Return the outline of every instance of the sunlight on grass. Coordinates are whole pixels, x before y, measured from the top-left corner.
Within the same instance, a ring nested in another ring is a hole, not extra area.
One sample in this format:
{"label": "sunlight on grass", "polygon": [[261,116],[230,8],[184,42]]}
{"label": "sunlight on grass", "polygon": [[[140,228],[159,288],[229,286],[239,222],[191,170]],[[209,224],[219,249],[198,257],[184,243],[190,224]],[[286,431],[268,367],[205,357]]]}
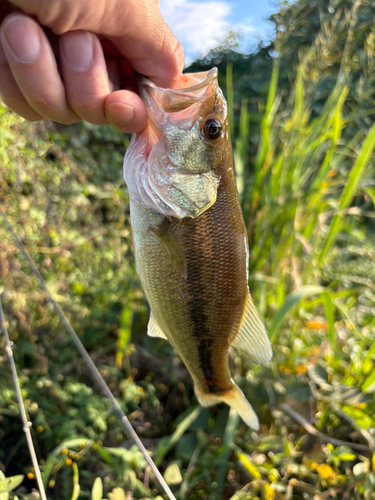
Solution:
{"label": "sunlight on grass", "polygon": [[[300,1],[283,5],[275,15],[276,35],[273,44],[246,58],[236,53],[233,45],[219,48],[194,66],[194,72],[217,63],[228,104],[236,178],[249,239],[250,254],[249,285],[255,303],[265,321],[273,345],[274,359],[266,366],[257,366],[232,351],[229,360],[233,377],[257,412],[262,427],[255,433],[222,405],[207,409],[198,407],[190,378],[173,348],[166,341],[145,336],[149,312],[136,272],[132,250],[128,192],[122,181],[121,160],[130,139],[111,128],[80,124],[70,127],[27,123],[0,105],[0,201],[52,292],[94,360],[106,382],[165,477],[176,498],[194,500],[222,500],[330,498],[371,500],[375,479],[375,241],[374,120],[375,58],[374,5],[359,1],[329,3]],[[34,438],[48,498],[62,500],[82,498],[122,500],[130,498],[162,500],[162,494],[141,453],[126,436],[107,403],[90,385],[88,374],[51,309],[4,225],[0,225],[0,289],[28,418],[33,422]],[[29,499],[36,482],[24,445],[18,407],[0,337],[0,495]]]}

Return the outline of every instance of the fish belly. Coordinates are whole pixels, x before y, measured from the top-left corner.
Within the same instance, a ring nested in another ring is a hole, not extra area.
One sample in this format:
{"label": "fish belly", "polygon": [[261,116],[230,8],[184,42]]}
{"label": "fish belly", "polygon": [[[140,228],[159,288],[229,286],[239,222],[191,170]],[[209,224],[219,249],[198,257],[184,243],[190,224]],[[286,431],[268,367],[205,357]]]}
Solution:
{"label": "fish belly", "polygon": [[195,219],[169,219],[168,222],[182,250],[186,263],[186,278],[165,252],[154,231],[165,222],[165,217],[145,206],[136,200],[131,200],[131,218],[137,270],[150,306],[153,318],[165,335],[177,349],[193,378],[197,389],[205,393],[220,394],[229,390],[232,386],[228,365],[228,348],[238,329],[248,291],[247,284],[247,245],[242,217],[236,198],[219,189],[218,198],[215,204],[208,210]]}
{"label": "fish belly", "polygon": [[[249,294],[247,280],[248,251],[244,224],[236,193],[219,187],[217,201],[212,207],[195,219],[168,219],[134,199],[130,203],[132,228],[137,271],[151,309],[152,321],[157,323],[156,330],[161,331],[178,351],[193,379],[197,398],[204,407],[223,401],[236,409],[247,424],[253,428],[258,429],[258,419],[242,392],[231,379],[228,364],[228,349],[237,333]],[[164,250],[157,235],[159,230],[167,222],[184,255],[186,267],[185,275]]]}

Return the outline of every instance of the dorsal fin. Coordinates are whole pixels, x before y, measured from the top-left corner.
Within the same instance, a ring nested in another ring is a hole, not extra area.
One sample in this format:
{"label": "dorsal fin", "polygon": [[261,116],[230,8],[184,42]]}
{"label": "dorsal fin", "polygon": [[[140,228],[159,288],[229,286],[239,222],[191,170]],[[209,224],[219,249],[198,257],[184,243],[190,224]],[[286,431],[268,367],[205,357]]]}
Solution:
{"label": "dorsal fin", "polygon": [[162,338],[168,340],[166,336],[158,324],[153,316],[151,312],[150,316],[147,333],[150,337],[157,337]]}
{"label": "dorsal fin", "polygon": [[253,361],[258,364],[263,364],[269,362],[272,357],[272,347],[267,335],[266,328],[248,292],[245,304],[244,310],[239,329],[232,343],[235,348],[249,357]]}

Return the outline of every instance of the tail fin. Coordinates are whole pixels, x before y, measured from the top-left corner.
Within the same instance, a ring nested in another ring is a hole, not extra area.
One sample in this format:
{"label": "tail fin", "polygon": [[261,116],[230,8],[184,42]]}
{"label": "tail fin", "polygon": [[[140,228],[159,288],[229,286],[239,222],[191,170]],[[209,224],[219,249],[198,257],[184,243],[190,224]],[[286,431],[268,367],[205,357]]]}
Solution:
{"label": "tail fin", "polygon": [[258,418],[252,407],[239,387],[234,383],[232,389],[223,395],[206,394],[196,388],[195,390],[199,403],[204,407],[208,407],[218,403],[223,402],[235,409],[246,424],[257,431],[259,428],[259,423]]}

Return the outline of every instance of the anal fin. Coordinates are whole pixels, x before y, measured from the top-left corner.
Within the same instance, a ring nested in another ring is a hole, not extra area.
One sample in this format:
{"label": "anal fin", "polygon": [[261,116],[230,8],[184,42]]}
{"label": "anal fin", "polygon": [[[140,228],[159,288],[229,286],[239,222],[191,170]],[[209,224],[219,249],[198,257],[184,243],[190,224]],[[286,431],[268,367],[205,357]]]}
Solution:
{"label": "anal fin", "polygon": [[166,336],[158,324],[153,316],[152,312],[149,320],[147,334],[151,337],[157,337],[162,338],[168,340]]}
{"label": "anal fin", "polygon": [[155,235],[165,254],[166,254],[174,268],[178,270],[185,279],[187,278],[187,266],[185,257],[183,251],[179,242],[170,225],[169,221],[166,219],[158,227],[151,226],[150,229]]}
{"label": "anal fin", "polygon": [[244,310],[239,329],[232,343],[235,348],[249,357],[253,361],[258,364],[263,364],[269,362],[272,357],[272,347],[267,335],[266,328],[253,302],[249,293],[248,292],[245,304]]}

